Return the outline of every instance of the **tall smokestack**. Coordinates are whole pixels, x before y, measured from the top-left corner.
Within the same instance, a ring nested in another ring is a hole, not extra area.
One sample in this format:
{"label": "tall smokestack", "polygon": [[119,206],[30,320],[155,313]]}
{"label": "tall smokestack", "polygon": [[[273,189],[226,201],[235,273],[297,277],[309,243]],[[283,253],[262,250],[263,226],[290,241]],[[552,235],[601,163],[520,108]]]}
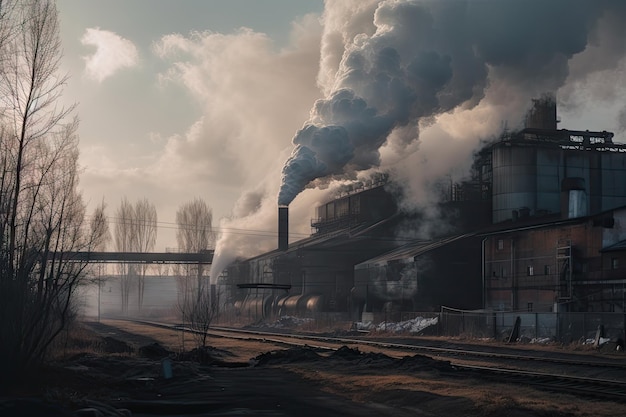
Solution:
{"label": "tall smokestack", "polygon": [[288,212],[288,206],[279,205],[278,210],[278,249],[285,252],[288,248],[288,235],[289,231]]}

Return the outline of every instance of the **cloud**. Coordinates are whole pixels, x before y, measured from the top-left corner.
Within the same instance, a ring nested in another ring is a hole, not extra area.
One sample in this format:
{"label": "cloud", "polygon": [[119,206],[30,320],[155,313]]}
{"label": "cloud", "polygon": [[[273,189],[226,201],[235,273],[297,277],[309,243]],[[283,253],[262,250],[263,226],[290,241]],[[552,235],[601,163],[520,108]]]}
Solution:
{"label": "cloud", "polygon": [[307,16],[293,24],[290,41],[284,48],[277,48],[267,35],[245,28],[226,34],[207,31],[191,33],[187,36],[176,34],[164,36],[153,45],[153,52],[167,65],[167,69],[159,74],[158,80],[162,89],[181,87],[198,102],[202,115],[183,133],[169,137],[155,167],[159,176],[181,180],[181,177],[202,178],[209,188],[212,183],[226,184],[241,190],[257,188],[269,173],[276,173],[271,182],[279,175],[281,162],[294,134],[308,114],[311,102],[320,96],[316,83],[321,27],[316,17]]}
{"label": "cloud", "polygon": [[[293,23],[289,43],[283,48],[278,48],[267,35],[244,27],[232,33],[196,32],[186,36],[175,34],[162,37],[153,47],[154,53],[168,64],[168,69],[159,75],[161,88],[181,86],[197,100],[202,109],[202,115],[184,134],[173,136],[168,139],[156,169],[169,171],[170,175],[157,174],[162,178],[196,178],[204,184],[208,204],[214,208],[221,195],[215,191],[216,184],[227,186],[240,197],[233,207],[231,199],[230,214],[220,221],[222,260],[216,259],[217,269],[221,268],[233,256],[258,253],[276,246],[276,198],[282,164],[290,151],[292,138],[309,114],[310,103],[321,96],[317,83],[320,54],[321,25],[316,15],[308,15]],[[318,194],[309,200],[303,198],[301,209],[293,207],[293,218],[307,219],[296,223],[302,225],[302,231],[308,233],[312,207],[319,203]],[[238,249],[228,252],[225,247]]]}
{"label": "cloud", "polygon": [[[160,221],[173,222],[179,205],[196,197],[203,198],[213,210],[214,219],[237,217],[255,212],[256,230],[275,229],[275,200],[278,190],[281,165],[291,149],[291,139],[308,115],[311,102],[321,95],[316,83],[320,52],[321,27],[317,16],[306,16],[293,23],[289,41],[280,48],[265,34],[244,28],[230,33],[217,33],[208,31],[161,36],[153,46],[153,61],[142,70],[159,69],[159,73],[146,75],[144,79],[153,81],[150,91],[152,100],[159,105],[159,119],[145,129],[136,129],[133,139],[124,143],[124,153],[117,150],[106,151],[101,147],[83,148],[81,163],[85,168],[82,178],[85,188],[104,189],[111,207],[117,207],[122,196],[138,195],[147,198],[158,207]],[[158,247],[176,245],[173,227],[159,229]],[[173,129],[160,123],[163,119],[177,121],[184,117],[186,127]],[[303,227],[308,233],[311,205],[303,209]],[[245,223],[230,222],[230,228],[246,229]],[[253,243],[245,233],[240,235],[245,246]],[[138,111],[149,109],[153,102]],[[270,239],[268,244],[275,244],[275,239]]]}
{"label": "cloud", "polygon": [[137,48],[131,41],[120,36],[113,32],[96,28],[88,28],[81,39],[82,44],[88,46],[95,46],[96,50],[92,55],[82,57],[86,64],[85,70],[88,77],[99,82],[100,82],[113,75],[118,71],[125,68],[131,68],[137,66],[139,62],[139,56]]}

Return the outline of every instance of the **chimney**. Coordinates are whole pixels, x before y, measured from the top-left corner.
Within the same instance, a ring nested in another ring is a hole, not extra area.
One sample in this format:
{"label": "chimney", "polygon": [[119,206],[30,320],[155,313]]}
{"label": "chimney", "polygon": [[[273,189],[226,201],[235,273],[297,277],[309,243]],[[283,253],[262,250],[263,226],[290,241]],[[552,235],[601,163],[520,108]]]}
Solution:
{"label": "chimney", "polygon": [[278,249],[285,252],[288,248],[288,235],[289,231],[288,212],[288,206],[278,206]]}

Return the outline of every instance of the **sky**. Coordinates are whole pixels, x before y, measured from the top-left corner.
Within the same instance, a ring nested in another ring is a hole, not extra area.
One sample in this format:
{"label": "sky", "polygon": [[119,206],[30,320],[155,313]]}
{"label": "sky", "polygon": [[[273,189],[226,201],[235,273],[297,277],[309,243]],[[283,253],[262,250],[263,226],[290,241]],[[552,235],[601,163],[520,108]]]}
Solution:
{"label": "sky", "polygon": [[57,4],[61,22],[61,36],[64,52],[62,70],[71,75],[63,97],[68,103],[78,103],[80,145],[81,189],[90,208],[105,200],[109,217],[113,217],[124,195],[132,202],[145,197],[157,206],[159,227],[156,251],[175,247],[175,213],[180,206],[196,197],[203,198],[212,209],[216,228],[221,218],[231,216],[235,202],[242,192],[264,178],[281,157],[286,160],[294,133],[308,117],[310,106],[319,94],[315,84],[321,29],[318,19],[323,7],[322,1],[265,0],[261,1],[239,0],[218,1],[188,0],[181,2],[157,0],[110,1],[88,0],[59,0]]}
{"label": "sky", "polygon": [[63,100],[78,104],[82,192],[91,210],[104,199],[111,222],[123,196],[133,202],[145,197],[156,205],[159,225],[156,252],[175,247],[175,212],[183,204],[199,196],[213,209],[214,227],[221,234],[217,249],[225,255],[220,267],[236,256],[248,257],[276,247],[277,204],[290,204],[290,241],[308,236],[315,206],[326,202],[339,187],[367,180],[369,175],[382,169],[405,188],[405,206],[426,207],[433,199],[428,187],[444,175],[462,178],[470,168],[472,153],[483,139],[494,137],[503,127],[518,128],[531,100],[546,92],[556,93],[561,128],[614,131],[616,141],[625,142],[626,110],[624,103],[626,34],[622,24],[626,15],[626,5],[618,0],[509,0],[451,0],[429,1],[395,0],[107,0],[58,0],[64,56],[61,69],[70,75]]}

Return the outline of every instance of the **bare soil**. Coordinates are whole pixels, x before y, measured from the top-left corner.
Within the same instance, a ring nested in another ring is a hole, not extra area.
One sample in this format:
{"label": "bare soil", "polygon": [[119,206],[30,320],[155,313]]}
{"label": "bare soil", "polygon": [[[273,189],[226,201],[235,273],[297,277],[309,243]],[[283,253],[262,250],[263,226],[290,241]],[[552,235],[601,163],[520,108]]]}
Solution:
{"label": "bare soil", "polygon": [[105,416],[181,416],[185,415],[206,416],[395,416],[542,417],[623,416],[626,405],[607,402],[590,401],[574,396],[543,392],[511,384],[498,384],[455,376],[448,363],[418,355],[398,359],[375,352],[366,353],[345,347],[333,354],[322,354],[311,349],[279,349],[267,343],[219,338],[210,339],[211,348],[197,350],[193,337],[169,330],[150,329],[127,323],[110,321],[86,326],[79,342],[69,343],[56,363],[33,376],[0,399],[0,416],[76,416],[76,410],[88,407],[97,410]]}

